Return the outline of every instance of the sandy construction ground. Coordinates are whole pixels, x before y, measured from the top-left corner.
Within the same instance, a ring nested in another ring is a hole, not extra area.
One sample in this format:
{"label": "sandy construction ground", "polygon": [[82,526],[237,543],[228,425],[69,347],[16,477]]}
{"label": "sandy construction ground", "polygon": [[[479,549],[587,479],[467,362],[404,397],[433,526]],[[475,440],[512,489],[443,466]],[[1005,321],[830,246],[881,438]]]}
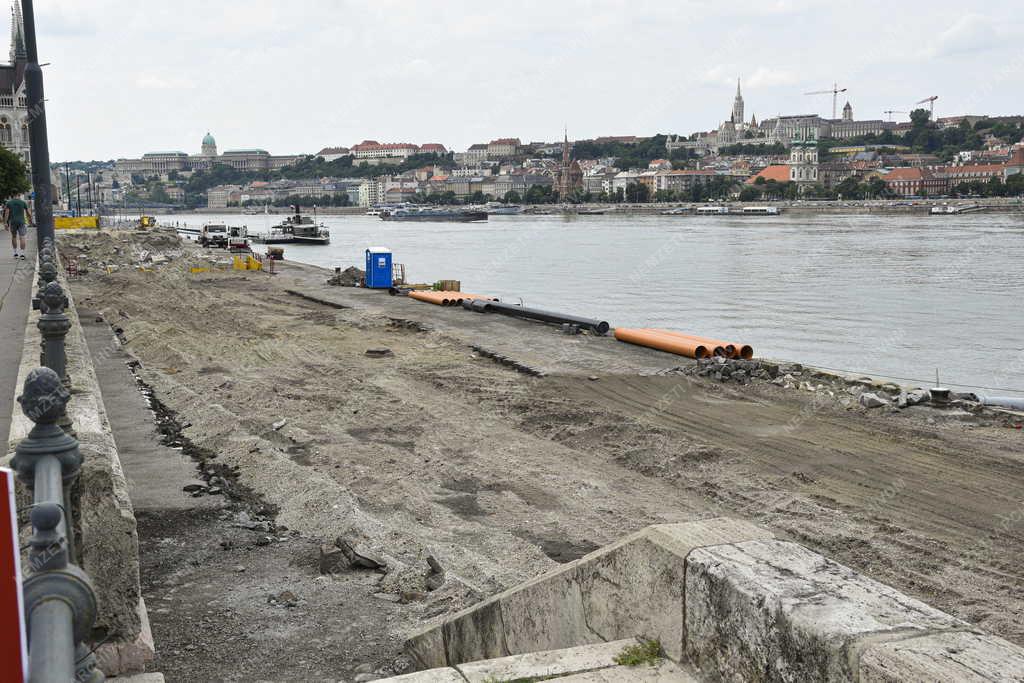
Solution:
{"label": "sandy construction ground", "polygon": [[[186,427],[186,436],[234,473],[228,495],[264,502],[272,520],[318,545],[343,537],[386,559],[392,570],[377,589],[401,601],[379,625],[397,638],[481,597],[520,582],[645,525],[723,515],[749,519],[1019,644],[1024,644],[1024,448],[1015,417],[918,407],[901,411],[865,410],[840,387],[807,392],[759,381],[745,386],[663,372],[681,364],[681,359],[602,338],[563,335],[555,327],[434,306],[378,292],[326,286],[326,272],[287,262],[276,275],[231,271],[188,274],[198,249],[124,233],[67,237],[64,256],[82,255],[90,272],[72,285],[78,306],[101,312],[140,364],[139,375]],[[528,377],[473,351],[473,344],[545,371],[544,377]],[[143,248],[171,254],[171,261],[143,272],[127,267]],[[445,586],[429,592],[422,585],[429,554],[447,571]],[[370,357],[367,349],[390,348],[387,357]],[[99,264],[120,263],[122,268],[108,275]],[[335,303],[326,306],[295,293]],[[307,571],[317,574],[315,553]]]}

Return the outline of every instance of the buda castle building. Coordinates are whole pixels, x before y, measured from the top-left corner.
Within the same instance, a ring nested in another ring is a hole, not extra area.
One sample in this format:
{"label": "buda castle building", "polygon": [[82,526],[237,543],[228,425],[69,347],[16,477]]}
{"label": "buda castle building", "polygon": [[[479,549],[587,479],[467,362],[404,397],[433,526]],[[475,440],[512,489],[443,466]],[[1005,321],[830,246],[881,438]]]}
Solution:
{"label": "buda castle building", "polygon": [[293,164],[302,159],[302,155],[272,155],[263,149],[238,149],[228,150],[218,155],[216,141],[208,131],[202,140],[200,153],[191,155],[181,151],[150,152],[137,159],[118,159],[115,164],[116,172],[121,175],[139,174],[144,175],[164,175],[172,171],[188,173],[194,171],[211,169],[216,164],[226,165],[241,171],[266,171],[279,169]]}

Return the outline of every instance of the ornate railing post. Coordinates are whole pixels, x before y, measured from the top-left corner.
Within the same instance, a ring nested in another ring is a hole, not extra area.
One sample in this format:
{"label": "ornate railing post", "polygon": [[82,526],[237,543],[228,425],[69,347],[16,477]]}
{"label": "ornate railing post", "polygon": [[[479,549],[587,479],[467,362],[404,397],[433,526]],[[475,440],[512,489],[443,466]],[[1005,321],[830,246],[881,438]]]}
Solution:
{"label": "ornate railing post", "polygon": [[35,423],[28,436],[17,445],[11,464],[20,479],[33,493],[33,508],[31,514],[33,533],[29,541],[29,575],[23,584],[25,609],[28,624],[30,683],[83,680],[102,681],[102,674],[95,670],[94,659],[79,645],[87,638],[96,618],[96,598],[88,576],[69,560],[73,541],[68,491],[78,475],[82,462],[77,440],[56,424],[65,411],[70,395],[57,374],[51,368],[36,368],[29,373],[18,401],[24,414]]}
{"label": "ornate railing post", "polygon": [[50,282],[56,281],[58,272],[52,255],[44,249],[40,253],[40,263],[37,283],[38,291],[32,302],[34,310],[40,310],[42,293],[46,285]]}
{"label": "ornate railing post", "polygon": [[[42,314],[36,324],[42,336],[43,352],[43,365],[56,373],[66,388],[70,388],[70,380],[67,374],[66,363],[65,337],[71,326],[70,320],[63,310],[67,301],[59,282],[50,282],[46,286],[42,296]],[[71,424],[65,413],[57,423],[67,431],[71,431]]]}

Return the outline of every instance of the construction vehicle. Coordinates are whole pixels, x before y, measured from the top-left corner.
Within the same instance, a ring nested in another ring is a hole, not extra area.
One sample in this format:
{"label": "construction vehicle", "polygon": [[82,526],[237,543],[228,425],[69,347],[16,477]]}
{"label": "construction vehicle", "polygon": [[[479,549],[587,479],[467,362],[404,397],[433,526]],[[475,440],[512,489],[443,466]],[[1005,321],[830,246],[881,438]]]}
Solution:
{"label": "construction vehicle", "polygon": [[251,253],[251,249],[246,226],[231,226],[228,228],[226,248],[233,253]]}
{"label": "construction vehicle", "polygon": [[199,241],[203,247],[214,247],[227,248],[228,244],[228,227],[222,223],[205,223],[200,230]]}
{"label": "construction vehicle", "polygon": [[141,215],[138,220],[138,227],[143,229],[147,228],[156,227],[156,221],[154,217],[145,215]]}

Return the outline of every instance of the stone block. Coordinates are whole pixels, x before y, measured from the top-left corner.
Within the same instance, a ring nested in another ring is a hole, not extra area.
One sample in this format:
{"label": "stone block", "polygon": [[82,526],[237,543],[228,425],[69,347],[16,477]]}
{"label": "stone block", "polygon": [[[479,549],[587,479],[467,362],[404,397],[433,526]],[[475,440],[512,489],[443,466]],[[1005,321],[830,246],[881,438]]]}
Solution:
{"label": "stone block", "polygon": [[156,672],[144,673],[122,677],[108,678],[106,683],[164,683],[165,679],[162,673]]}
{"label": "stone block", "polygon": [[407,674],[380,680],[378,683],[466,683],[464,678],[455,669],[449,668],[438,668],[434,669]]}
{"label": "stone block", "polygon": [[633,667],[625,666],[617,666],[584,673],[576,674],[556,679],[560,683],[697,683],[701,680],[670,660],[663,660],[655,665],[642,665]]}
{"label": "stone block", "polygon": [[454,616],[442,625],[447,663],[452,664],[508,656],[509,652],[506,643],[504,623],[499,602],[492,598]]}
{"label": "stone block", "polygon": [[638,643],[637,639],[627,639],[555,650],[516,655],[495,659],[461,664],[456,667],[469,683],[486,683],[490,681],[503,681],[543,679],[556,676],[562,676],[616,666],[614,659],[627,647]]}
{"label": "stone block", "polygon": [[684,645],[684,598],[686,557],[696,548],[759,539],[771,539],[771,533],[745,522],[724,518],[716,518],[703,521],[652,526],[647,528],[635,539],[616,548],[614,552],[593,554],[577,567],[587,626],[606,641],[637,636],[659,640],[666,654],[675,661],[682,660]]}
{"label": "stone block", "polygon": [[405,643],[404,650],[416,663],[418,668],[423,669],[441,668],[448,665],[443,632],[443,625],[439,625],[412,636]]}
{"label": "stone block", "polygon": [[860,656],[859,670],[861,683],[894,683],[906,681],[957,681],[963,683],[973,683],[1003,681],[1024,681],[1024,649],[998,637],[975,632],[952,632],[918,637],[883,643],[867,647]]}
{"label": "stone block", "polygon": [[714,671],[724,680],[855,680],[858,651],[868,645],[918,632],[965,629],[968,624],[794,543],[778,541],[753,541],[734,545],[698,548],[688,556],[686,576],[686,653],[692,663],[703,670]]}
{"label": "stone block", "polygon": [[525,653],[566,648],[589,643],[601,642],[602,638],[588,628],[584,614],[582,593],[575,571],[570,570],[544,576],[533,580],[499,596],[508,650],[512,653]]}

